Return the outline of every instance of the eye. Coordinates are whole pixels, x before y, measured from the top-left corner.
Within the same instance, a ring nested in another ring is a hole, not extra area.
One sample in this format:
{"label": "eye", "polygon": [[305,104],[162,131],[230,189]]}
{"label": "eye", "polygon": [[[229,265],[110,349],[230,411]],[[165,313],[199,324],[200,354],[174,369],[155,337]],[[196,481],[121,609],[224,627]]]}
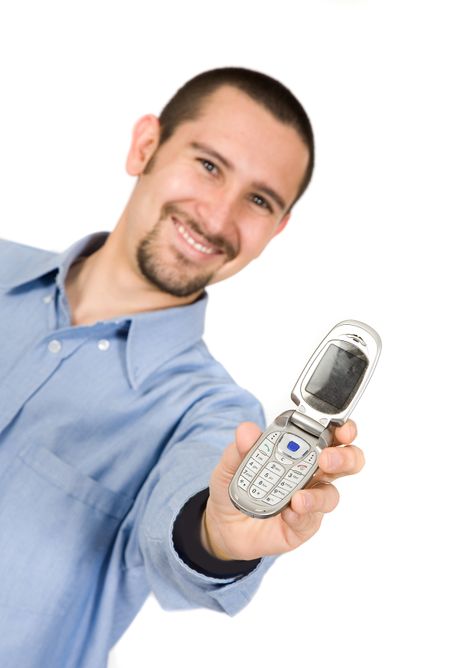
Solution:
{"label": "eye", "polygon": [[255,194],[254,193],[251,197],[251,201],[256,204],[259,208],[267,209],[269,212],[273,212],[273,210],[271,206],[268,201],[259,195]]}
{"label": "eye", "polygon": [[199,158],[196,160],[198,160],[205,170],[206,171],[212,174],[218,173],[218,168],[214,163],[207,159],[203,158]]}

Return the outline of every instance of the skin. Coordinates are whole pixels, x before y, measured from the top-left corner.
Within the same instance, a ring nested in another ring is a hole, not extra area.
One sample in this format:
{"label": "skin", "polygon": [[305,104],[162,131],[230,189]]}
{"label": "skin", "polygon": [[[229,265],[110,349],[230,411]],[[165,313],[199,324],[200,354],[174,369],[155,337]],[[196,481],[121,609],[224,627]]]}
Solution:
{"label": "skin", "polygon": [[350,444],[356,436],[356,424],[350,420],[335,431],[335,447],[331,447],[323,451],[319,459],[319,467],[313,487],[299,491],[294,494],[288,507],[275,517],[262,520],[248,517],[235,509],[228,496],[228,487],[234,474],[245,455],[250,449],[261,433],[256,424],[249,422],[242,423],[237,429],[235,442],[229,445],[218,465],[213,472],[210,483],[210,496],[207,503],[205,519],[206,528],[202,525],[202,540],[204,545],[212,555],[224,560],[233,559],[248,560],[271,555],[278,555],[293,550],[311,538],[319,529],[324,515],[335,509],[340,498],[336,487],[330,483],[342,476],[354,474],[360,471],[364,464],[363,452],[356,446]]}
{"label": "skin", "polygon": [[[174,295],[152,283],[142,272],[136,257],[137,248],[149,234],[155,234],[154,253],[166,274],[172,274],[179,283],[203,276],[208,276],[207,284],[213,284],[237,273],[258,256],[273,237],[284,228],[290,216],[289,206],[293,202],[308,161],[308,152],[295,130],[279,122],[267,111],[243,93],[229,87],[222,87],[205,104],[201,118],[181,124],[168,141],[158,148],[159,120],[151,115],[144,116],[135,124],[126,170],[138,179],[123,213],[103,247],[69,272],[66,284],[74,324],[91,324],[100,318],[111,318],[121,315],[182,305],[196,301],[204,288],[182,297]],[[216,251],[208,256],[198,252],[185,242],[177,229],[181,223],[197,240]],[[281,207],[254,184],[261,184],[278,195],[285,205]],[[211,154],[211,149],[227,161],[228,168]],[[209,150],[192,149],[192,144],[206,146]],[[147,174],[144,169],[151,158],[153,165]]]}
{"label": "skin", "polygon": [[[193,302],[202,294],[204,287],[234,275],[259,256],[270,240],[284,229],[290,217],[290,209],[308,164],[308,151],[295,129],[278,121],[266,110],[242,92],[226,85],[216,91],[203,105],[201,114],[197,119],[183,123],[163,145],[159,144],[160,128],[158,119],[152,115],[142,116],[135,125],[126,165],[127,173],[138,178],[119,221],[103,246],[89,257],[74,264],[68,273],[65,286],[74,325],[86,324],[140,312],[179,306]],[[362,452],[351,443],[356,435],[356,426],[350,421],[336,431],[336,444],[346,447],[330,448],[322,453],[313,488],[295,493],[287,509],[274,518],[259,520],[248,517],[235,509],[228,497],[228,485],[243,458],[261,433],[256,424],[246,422],[237,427],[235,442],[229,445],[211,476],[210,493],[201,530],[202,543],[211,554],[222,559],[251,559],[290,551],[309,539],[319,528],[324,513],[332,511],[338,503],[338,493],[332,482],[339,477],[359,472],[364,462]],[[186,234],[202,248],[196,248],[185,239]]]}

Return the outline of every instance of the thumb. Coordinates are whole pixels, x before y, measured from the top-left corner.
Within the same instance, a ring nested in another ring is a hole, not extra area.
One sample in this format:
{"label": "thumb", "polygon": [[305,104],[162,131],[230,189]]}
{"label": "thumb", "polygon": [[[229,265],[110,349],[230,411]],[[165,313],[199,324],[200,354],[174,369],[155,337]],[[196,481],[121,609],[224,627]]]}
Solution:
{"label": "thumb", "polygon": [[235,442],[230,444],[223,453],[221,464],[222,464],[222,473],[231,479],[245,456],[254,444],[261,434],[261,430],[256,423],[250,422],[243,422],[237,427],[235,435]]}
{"label": "thumb", "polygon": [[240,458],[239,464],[260,436],[262,432],[256,423],[250,422],[243,422],[236,428],[236,445]]}
{"label": "thumb", "polygon": [[228,487],[231,481],[243,459],[262,433],[257,424],[252,422],[243,422],[237,428],[235,434],[235,442],[232,443],[225,449],[219,462],[213,471],[211,476],[209,489],[210,493],[209,502],[211,508],[212,503],[217,504],[218,507],[228,512],[232,512],[233,516],[239,515],[242,520],[242,514],[235,509],[229,498]]}

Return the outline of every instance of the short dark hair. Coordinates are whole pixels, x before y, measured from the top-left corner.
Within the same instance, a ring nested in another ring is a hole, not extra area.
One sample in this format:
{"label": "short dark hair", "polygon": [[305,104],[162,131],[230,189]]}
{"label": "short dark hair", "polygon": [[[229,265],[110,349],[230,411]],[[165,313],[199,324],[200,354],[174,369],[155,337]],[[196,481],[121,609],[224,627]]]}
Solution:
{"label": "short dark hair", "polygon": [[242,91],[269,111],[276,118],[282,122],[295,128],[308,150],[309,154],[309,159],[306,171],[290,209],[304,192],[310,182],[314,166],[314,138],[311,124],[305,110],[297,99],[288,88],[275,79],[267,75],[256,71],[243,68],[229,67],[210,70],[202,73],[187,81],[175,94],[164,107],[159,118],[161,129],[160,146],[171,137],[178,126],[187,121],[194,120],[200,115],[204,101],[221,86],[230,85]]}

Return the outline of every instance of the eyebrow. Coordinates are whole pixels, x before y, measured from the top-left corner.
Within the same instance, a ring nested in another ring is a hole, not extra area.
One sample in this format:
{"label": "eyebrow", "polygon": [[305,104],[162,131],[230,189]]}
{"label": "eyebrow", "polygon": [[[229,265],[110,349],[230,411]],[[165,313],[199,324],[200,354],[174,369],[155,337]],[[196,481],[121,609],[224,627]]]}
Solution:
{"label": "eyebrow", "polygon": [[[214,158],[224,166],[231,171],[235,169],[233,164],[216,150],[206,144],[198,142],[191,142],[190,147],[196,150],[202,151]],[[282,210],[286,208],[286,204],[282,197],[274,190],[262,182],[253,182],[251,186],[265,194],[272,199]]]}

